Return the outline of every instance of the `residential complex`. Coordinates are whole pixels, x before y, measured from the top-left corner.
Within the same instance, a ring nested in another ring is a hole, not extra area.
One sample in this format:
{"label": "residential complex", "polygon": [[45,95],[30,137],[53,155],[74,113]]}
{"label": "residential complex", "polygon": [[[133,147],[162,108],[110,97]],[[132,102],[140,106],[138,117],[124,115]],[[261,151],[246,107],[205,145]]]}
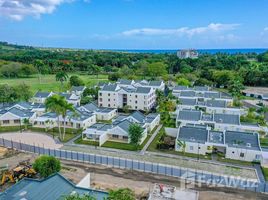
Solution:
{"label": "residential complex", "polygon": [[246,132],[232,131],[228,130],[224,131],[219,131],[211,130],[204,126],[187,125],[179,127],[177,136],[176,141],[175,150],[182,152],[198,154],[203,155],[214,153],[221,153],[225,158],[230,159],[240,160],[252,162],[253,161],[261,161],[261,157],[262,155],[258,133]]}

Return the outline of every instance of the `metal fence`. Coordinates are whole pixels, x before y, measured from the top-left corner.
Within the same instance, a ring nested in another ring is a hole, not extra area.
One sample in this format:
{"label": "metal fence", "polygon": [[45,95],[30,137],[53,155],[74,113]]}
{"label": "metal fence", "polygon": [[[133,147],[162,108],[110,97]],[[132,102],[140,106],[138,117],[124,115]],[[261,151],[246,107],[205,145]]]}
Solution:
{"label": "metal fence", "polygon": [[205,184],[211,186],[229,187],[247,190],[255,192],[261,192],[268,193],[268,182],[261,182],[250,179],[245,179],[237,177],[225,176],[220,174],[212,173],[205,172],[200,170],[196,170],[173,166],[157,163],[147,162],[116,157],[100,155],[84,153],[81,152],[69,151],[58,149],[51,149],[22,143],[4,139],[2,138],[0,141],[0,146],[11,148],[21,151],[29,152],[41,155],[48,155],[53,156],[57,158],[87,163],[103,165],[112,167],[117,168],[126,169],[161,175],[178,178],[188,184],[191,183],[196,183]]}

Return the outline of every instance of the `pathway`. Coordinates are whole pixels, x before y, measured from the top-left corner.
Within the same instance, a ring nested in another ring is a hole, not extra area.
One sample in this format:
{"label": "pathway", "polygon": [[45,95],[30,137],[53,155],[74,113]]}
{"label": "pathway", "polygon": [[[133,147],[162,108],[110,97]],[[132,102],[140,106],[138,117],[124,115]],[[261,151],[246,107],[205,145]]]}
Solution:
{"label": "pathway", "polygon": [[148,141],[144,146],[142,150],[140,152],[141,155],[144,155],[149,146],[157,135],[161,129],[162,128],[162,124],[160,124],[156,130],[155,130],[153,134]]}

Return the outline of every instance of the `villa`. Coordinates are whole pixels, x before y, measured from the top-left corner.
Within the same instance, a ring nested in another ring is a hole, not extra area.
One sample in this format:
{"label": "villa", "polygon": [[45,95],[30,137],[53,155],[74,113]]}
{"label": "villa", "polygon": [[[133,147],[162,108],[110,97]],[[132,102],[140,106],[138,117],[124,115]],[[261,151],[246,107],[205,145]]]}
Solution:
{"label": "villa", "polygon": [[199,110],[184,109],[182,110],[177,110],[175,116],[176,114],[176,125],[177,127],[182,126],[184,126],[188,124],[207,125],[213,129],[216,130],[222,131],[226,130],[235,131],[248,131],[259,132],[259,131],[268,132],[267,127],[263,127],[258,125],[259,124],[254,124],[244,123],[240,122],[240,115],[236,114],[215,113],[211,114],[205,113],[204,112]]}
{"label": "villa", "polygon": [[74,105],[75,106],[79,106],[80,104],[81,97],[77,95],[74,93],[59,93],[59,95],[64,97],[68,103],[70,103]]}
{"label": "villa", "polygon": [[179,127],[177,136],[176,140],[175,149],[177,151],[196,154],[204,155],[214,153],[221,153],[226,157],[224,158],[246,161],[250,162],[257,161],[261,161],[262,153],[261,146],[260,148],[259,134],[250,132],[229,131],[216,131],[210,130],[206,127],[191,125]]}
{"label": "villa", "polygon": [[35,103],[40,103],[44,104],[46,99],[54,94],[53,92],[44,92],[38,91],[33,97],[31,101]]}
{"label": "villa", "polygon": [[78,96],[82,96],[83,93],[86,88],[85,86],[72,86],[70,91],[73,95],[74,94]]}
{"label": "villa", "polygon": [[[84,129],[91,126],[96,123],[96,115],[92,113],[84,112],[83,112],[76,110],[76,112],[74,113],[70,111],[68,112],[65,120],[66,128],[80,129],[80,128]],[[34,119],[33,124],[34,127],[45,128],[46,128],[50,129],[58,126],[58,116],[53,112],[48,112]],[[63,126],[64,124],[64,120],[62,116],[59,116],[60,125]]]}
{"label": "villa", "polygon": [[151,88],[155,90],[157,90],[164,91],[165,87],[165,85],[164,81],[160,80],[161,81],[155,81],[139,80],[130,80],[124,79],[120,79],[115,83],[121,87],[144,87]]}
{"label": "villa", "polygon": [[116,118],[117,113],[117,109],[109,108],[103,108],[99,107],[94,103],[88,103],[88,104],[78,107],[78,110],[82,111],[96,114],[97,120],[107,121],[112,120],[115,116]]}
{"label": "villa", "polygon": [[99,146],[103,145],[106,141],[113,141],[125,143],[130,143],[129,132],[129,127],[133,124],[139,124],[143,129],[143,136],[140,142],[141,143],[144,141],[147,136],[148,132],[152,131],[160,122],[160,115],[158,114],[150,114],[146,116],[145,116],[141,113],[137,111],[129,115],[120,115],[115,119],[113,120],[111,124],[99,123],[97,123],[83,131],[82,135],[82,139],[84,140],[88,140],[95,141],[99,142]]}
{"label": "villa", "polygon": [[29,120],[30,123],[33,122],[34,118],[36,117],[36,113],[28,110],[21,110],[15,107],[12,107],[12,108],[4,110],[0,110],[0,126],[19,126],[23,125],[25,120]]}

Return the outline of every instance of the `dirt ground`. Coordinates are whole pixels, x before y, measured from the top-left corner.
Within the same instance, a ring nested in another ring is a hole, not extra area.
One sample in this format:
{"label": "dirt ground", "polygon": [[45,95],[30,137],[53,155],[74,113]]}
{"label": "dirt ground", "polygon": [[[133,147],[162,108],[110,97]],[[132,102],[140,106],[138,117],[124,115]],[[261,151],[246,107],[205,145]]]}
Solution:
{"label": "dirt ground", "polygon": [[[142,199],[147,196],[150,191],[153,187],[154,183],[160,183],[177,186],[176,187],[180,188],[181,184],[179,179],[151,174],[127,170],[116,169],[104,166],[92,165],[80,163],[69,161],[62,161],[62,168],[61,173],[67,178],[72,181],[76,184],[89,173],[91,178],[91,187],[97,189],[106,190],[125,187],[128,187],[134,191],[137,196],[137,199]],[[199,200],[263,200],[268,199],[268,195],[250,192],[227,188],[220,188],[201,187],[193,186],[190,190],[195,190],[199,192]],[[33,162],[36,157],[35,155],[26,153],[21,153],[19,152],[0,148],[0,167],[8,164],[9,168],[15,167],[18,163],[18,162],[29,159]]]}

